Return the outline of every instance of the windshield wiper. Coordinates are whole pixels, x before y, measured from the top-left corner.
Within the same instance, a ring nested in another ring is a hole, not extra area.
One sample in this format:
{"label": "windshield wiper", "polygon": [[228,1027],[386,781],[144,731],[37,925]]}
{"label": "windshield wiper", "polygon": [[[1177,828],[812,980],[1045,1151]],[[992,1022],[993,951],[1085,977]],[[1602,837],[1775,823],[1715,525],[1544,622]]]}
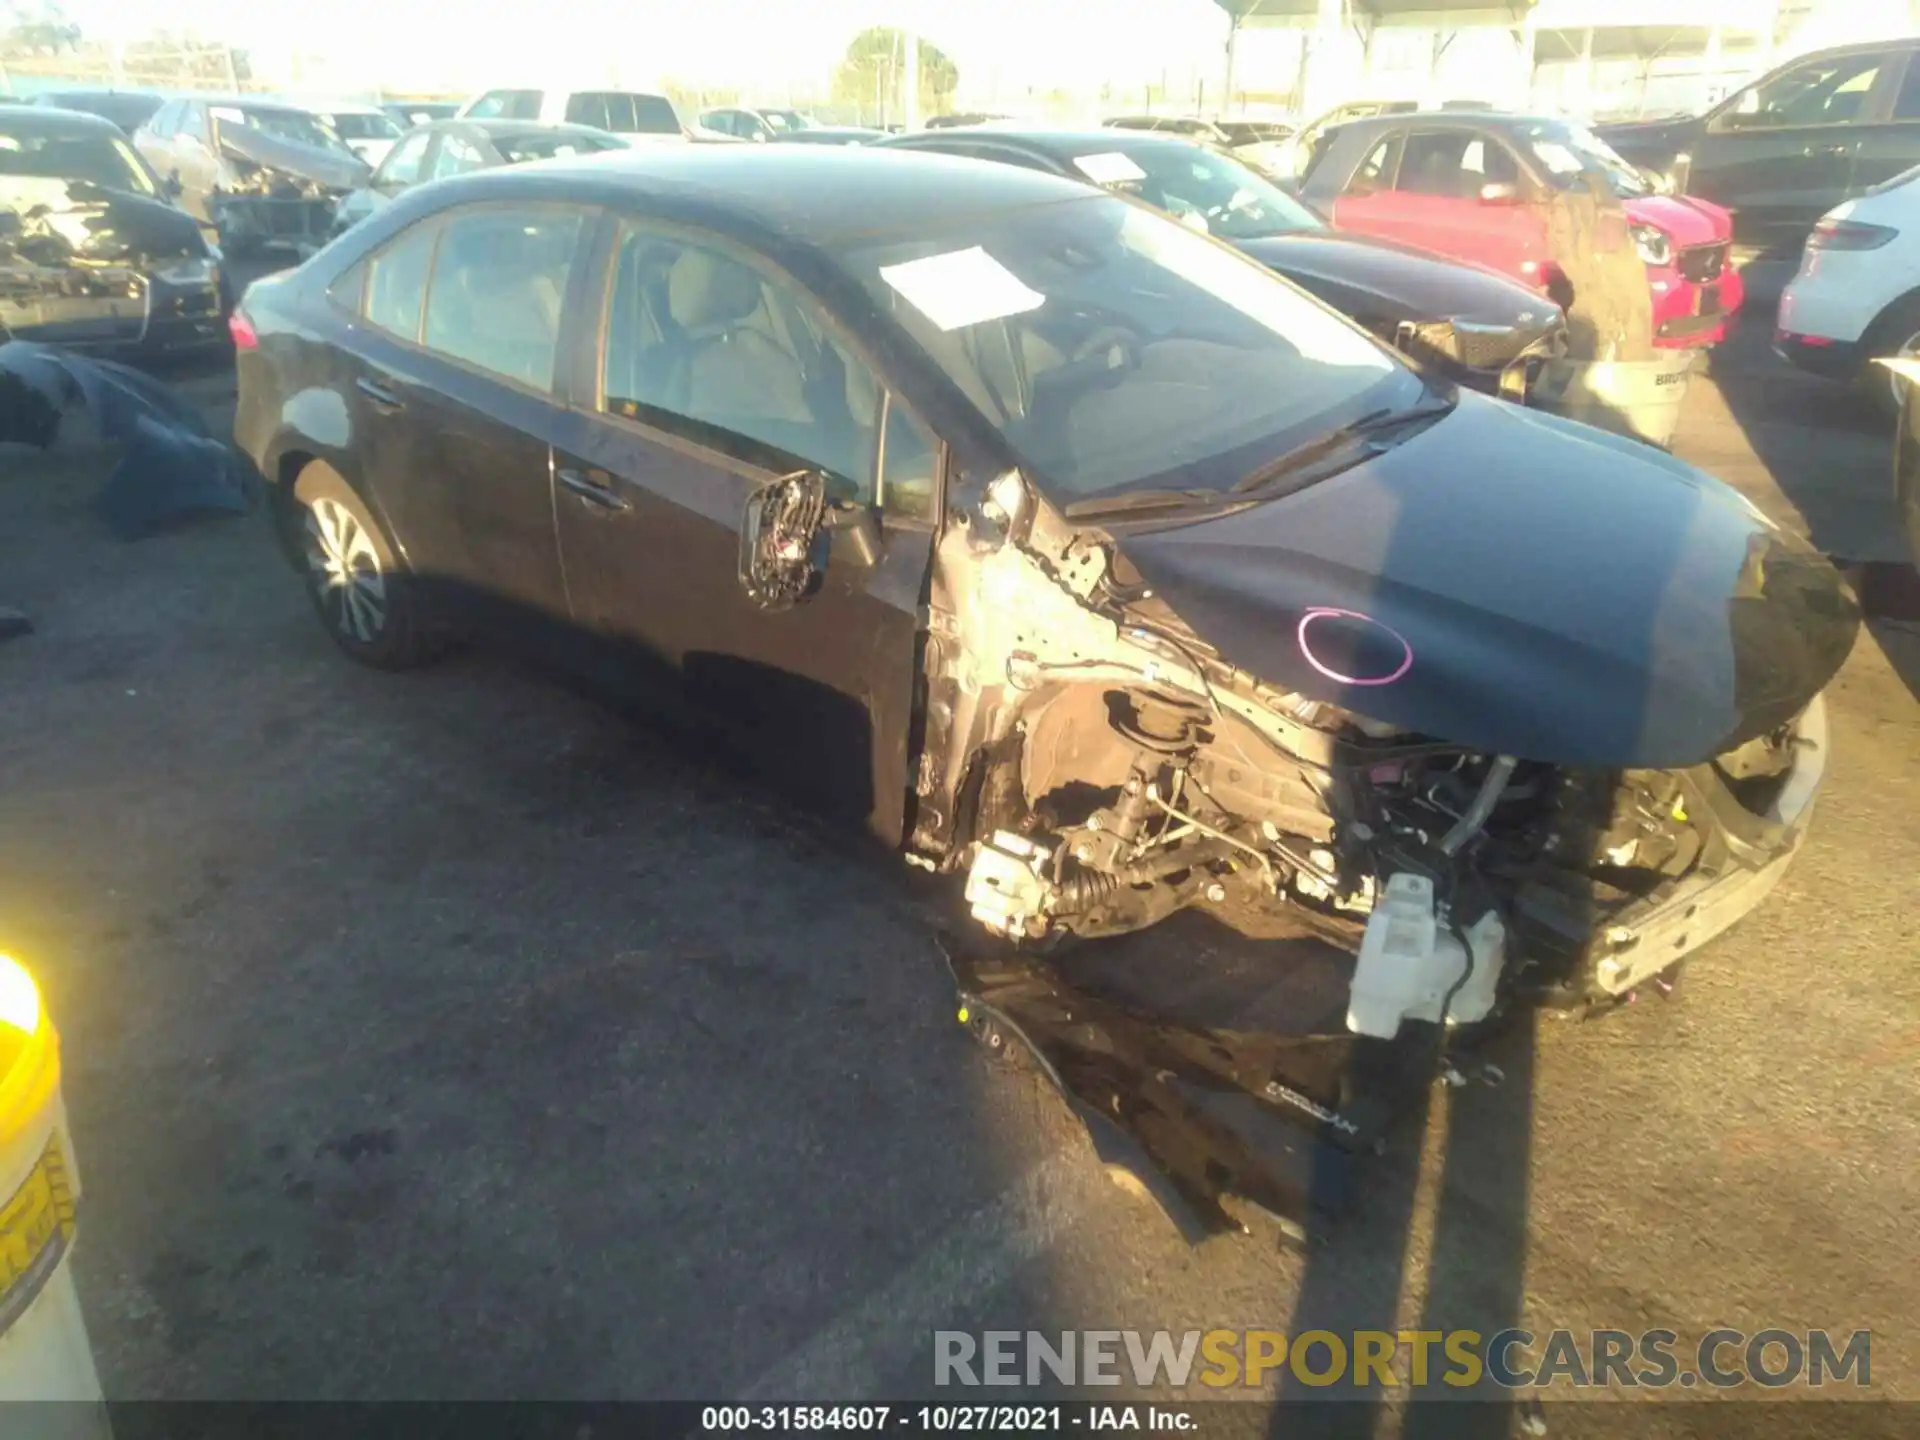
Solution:
{"label": "windshield wiper", "polygon": [[1330,456],[1342,459],[1341,469],[1371,457],[1382,448],[1378,443],[1362,445],[1343,455],[1355,440],[1366,440],[1415,423],[1439,418],[1453,410],[1456,401],[1449,396],[1404,409],[1384,408],[1371,411],[1337,429],[1289,451],[1239,480],[1231,488],[1231,493],[1243,495],[1270,489],[1277,481],[1288,480],[1304,485],[1308,471],[1315,471],[1314,478],[1325,478],[1315,470],[1316,463]]}
{"label": "windshield wiper", "polygon": [[1146,489],[1122,492],[1109,496],[1095,497],[1071,503],[1064,508],[1063,514],[1072,517],[1163,509],[1176,509],[1218,504],[1230,498],[1225,491],[1197,487],[1184,489]]}

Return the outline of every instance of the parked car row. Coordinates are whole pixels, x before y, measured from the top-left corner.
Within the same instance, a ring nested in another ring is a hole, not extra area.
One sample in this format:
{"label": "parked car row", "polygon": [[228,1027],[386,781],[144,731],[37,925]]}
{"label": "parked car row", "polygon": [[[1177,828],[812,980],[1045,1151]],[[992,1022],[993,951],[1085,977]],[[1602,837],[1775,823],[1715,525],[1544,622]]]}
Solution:
{"label": "parked car row", "polygon": [[[1253,936],[1315,931],[1357,952],[1346,1027],[1398,1056],[1428,1058],[1448,1027],[1527,1007],[1619,1004],[1763,901],[1802,843],[1829,756],[1822,694],[1856,639],[1857,611],[1829,562],[1725,485],[1658,450],[1448,384],[1247,255],[1150,205],[1030,163],[988,163],[895,144],[855,147],[647,148],[473,172],[404,194],[298,269],[255,283],[232,320],[239,364],[236,439],[268,481],[276,532],[329,636],[352,659],[387,670],[426,664],[457,634],[523,646],[613,692],[705,716],[704,729],[799,797],[840,816],[954,887],[994,946],[1055,946],[1143,929],[1190,907]],[[995,992],[1017,1032],[1083,1048],[1049,1068],[1093,1110],[1139,1126],[1149,1153],[1170,1164],[1160,1110],[1099,1102],[1115,1063],[1099,1020],[1041,985]],[[1253,1118],[1369,1144],[1365,1096],[1286,1072],[1267,1050]],[[1206,1169],[1188,1189],[1203,1202],[1249,1172]],[[1210,1144],[1242,1120],[1224,1105],[1205,1112]]]}

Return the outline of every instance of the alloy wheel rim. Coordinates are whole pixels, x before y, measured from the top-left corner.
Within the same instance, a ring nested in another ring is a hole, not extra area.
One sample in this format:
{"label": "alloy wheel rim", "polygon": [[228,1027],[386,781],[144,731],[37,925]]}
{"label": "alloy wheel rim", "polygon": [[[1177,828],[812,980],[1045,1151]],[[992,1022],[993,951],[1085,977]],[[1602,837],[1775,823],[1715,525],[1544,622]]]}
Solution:
{"label": "alloy wheel rim", "polygon": [[364,643],[372,643],[383,630],[387,614],[387,594],[379,557],[364,526],[339,502],[322,498],[307,507],[304,524],[308,575],[327,618],[340,633]]}

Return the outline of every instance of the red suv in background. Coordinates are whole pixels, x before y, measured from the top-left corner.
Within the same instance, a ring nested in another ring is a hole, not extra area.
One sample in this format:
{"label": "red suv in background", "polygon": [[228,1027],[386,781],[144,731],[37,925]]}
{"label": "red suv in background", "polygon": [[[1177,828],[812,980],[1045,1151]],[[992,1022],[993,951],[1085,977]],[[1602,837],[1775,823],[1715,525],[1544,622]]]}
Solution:
{"label": "red suv in background", "polygon": [[1729,212],[1707,201],[1655,193],[1647,179],[1583,126],[1564,120],[1490,113],[1430,112],[1357,121],[1330,133],[1300,185],[1300,194],[1338,227],[1410,243],[1517,277],[1566,305],[1566,281],[1550,240],[1548,202],[1553,192],[1593,183],[1616,203],[1648,273],[1656,345],[1669,348],[1710,346],[1724,339],[1744,299],[1744,283],[1729,262],[1733,228]]}

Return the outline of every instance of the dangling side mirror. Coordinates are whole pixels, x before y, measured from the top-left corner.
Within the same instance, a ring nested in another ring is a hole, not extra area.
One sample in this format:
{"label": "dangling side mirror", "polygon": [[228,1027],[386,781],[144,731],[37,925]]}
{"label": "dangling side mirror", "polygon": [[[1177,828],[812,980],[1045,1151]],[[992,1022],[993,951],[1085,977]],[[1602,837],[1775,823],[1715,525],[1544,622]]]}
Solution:
{"label": "dangling side mirror", "polygon": [[818,471],[799,471],[767,483],[749,497],[742,523],[739,578],[750,599],[761,608],[772,611],[787,609],[807,598],[817,587],[825,558],[821,553],[827,518],[826,478]]}

